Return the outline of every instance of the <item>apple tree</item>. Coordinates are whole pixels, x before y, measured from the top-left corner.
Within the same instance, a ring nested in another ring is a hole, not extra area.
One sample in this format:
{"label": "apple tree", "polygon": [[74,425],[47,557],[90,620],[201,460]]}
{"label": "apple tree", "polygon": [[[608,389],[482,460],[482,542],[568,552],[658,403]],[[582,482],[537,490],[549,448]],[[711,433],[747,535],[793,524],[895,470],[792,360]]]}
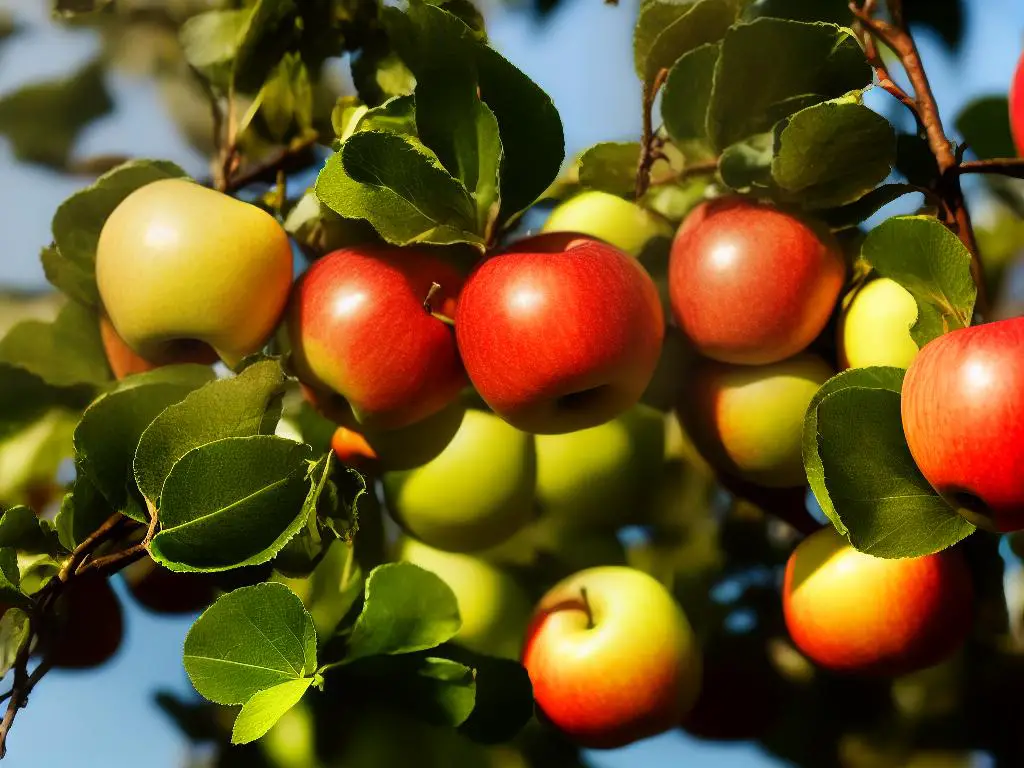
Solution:
{"label": "apple tree", "polygon": [[[122,577],[134,601],[151,611],[195,615],[180,659],[196,696],[155,695],[189,741],[213,746],[213,764],[290,768],[338,765],[584,766],[588,749],[617,748],[678,727],[706,740],[755,740],[778,758],[800,766],[927,766],[983,750],[1008,767],[1024,760],[1014,709],[1024,670],[1003,581],[1002,541],[1019,549],[1024,520],[1024,326],[1003,278],[1024,236],[1024,65],[1006,76],[1008,96],[983,97],[952,118],[941,113],[913,33],[927,25],[952,47],[963,23],[957,1],[653,0],[604,10],[632,23],[641,133],[566,158],[562,119],[550,96],[488,41],[485,11],[467,0],[248,0],[222,3],[55,0],[56,22],[97,29],[106,55],[67,76],[0,97],[0,131],[20,161],[93,178],[58,207],[39,257],[54,296],[5,300],[0,317],[0,669],[7,683],[0,746],[50,669],[100,667],[122,643],[122,609],[108,579]],[[202,179],[161,158],[75,156],[79,131],[114,108],[104,71],[122,55],[132,59],[169,104],[178,129],[210,162]],[[982,203],[995,212],[980,225],[971,214]]]}

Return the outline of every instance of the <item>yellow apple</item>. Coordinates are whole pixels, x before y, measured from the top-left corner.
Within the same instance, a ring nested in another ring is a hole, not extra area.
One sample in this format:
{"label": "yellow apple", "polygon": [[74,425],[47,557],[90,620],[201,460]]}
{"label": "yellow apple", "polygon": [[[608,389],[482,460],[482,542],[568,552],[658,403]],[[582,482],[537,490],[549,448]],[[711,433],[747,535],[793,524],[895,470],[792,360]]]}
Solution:
{"label": "yellow apple", "polygon": [[595,190],[586,190],[557,205],[542,227],[541,232],[575,232],[600,239],[633,256],[639,256],[649,241],[655,237],[673,238],[674,228],[665,220],[653,213],[631,202],[612,194]]}
{"label": "yellow apple", "polygon": [[918,316],[917,305],[912,295],[892,279],[880,278],[867,283],[855,294],[842,315],[838,327],[838,341],[840,365],[844,368],[879,366],[909,367],[919,350],[909,333]]}

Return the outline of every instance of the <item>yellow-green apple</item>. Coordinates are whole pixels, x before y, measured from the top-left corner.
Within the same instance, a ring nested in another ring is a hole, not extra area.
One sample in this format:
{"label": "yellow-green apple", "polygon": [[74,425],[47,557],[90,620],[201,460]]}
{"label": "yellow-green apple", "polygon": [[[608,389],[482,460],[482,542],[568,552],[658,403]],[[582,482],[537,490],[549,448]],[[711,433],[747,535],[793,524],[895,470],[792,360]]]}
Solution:
{"label": "yellow-green apple", "polygon": [[1024,443],[1017,431],[1024,415],[1024,318],[1016,318],[948,332],[925,345],[908,370],[902,386],[902,419],[905,436],[915,462],[932,487],[972,522],[995,531],[1024,530]]}
{"label": "yellow-green apple", "polygon": [[881,366],[908,367],[919,351],[910,334],[910,328],[916,321],[918,313],[916,301],[906,289],[889,278],[879,278],[869,282],[856,292],[843,312],[838,325],[838,338],[839,360],[842,368]]}
{"label": "yellow-green apple", "polygon": [[519,658],[532,606],[525,592],[511,575],[490,562],[470,555],[438,550],[405,536],[398,546],[398,559],[417,565],[436,574],[449,585],[457,598],[462,625],[454,640],[468,649],[479,653],[513,659]]}
{"label": "yellow-green apple", "polygon": [[647,244],[654,237],[670,238],[674,235],[673,227],[663,218],[632,202],[606,192],[595,190],[586,190],[566,200],[555,207],[541,228],[541,232],[565,232],[582,234],[604,241],[635,257],[640,255]]}
{"label": "yellow-green apple", "polygon": [[1017,148],[1018,154],[1024,157],[1024,54],[1018,62],[1009,93],[1010,123]]}
{"label": "yellow-green apple", "polygon": [[503,567],[533,568],[531,575],[549,584],[577,571],[603,565],[626,565],[626,552],[614,528],[577,525],[550,515],[541,515],[504,542],[494,547],[473,554]]}
{"label": "yellow-green apple", "polygon": [[655,371],[647,388],[641,397],[642,403],[665,412],[671,411],[676,405],[683,382],[694,362],[695,354],[677,327],[669,324],[666,329],[661,352]]}
{"label": "yellow-green apple", "polygon": [[419,468],[406,471],[384,473],[382,480],[387,508],[407,532],[428,545],[448,551],[470,552],[494,546],[509,538],[533,518],[536,475],[536,454],[533,436],[518,430],[488,412],[468,409],[454,437],[439,455]]}
{"label": "yellow-green apple", "polygon": [[799,486],[805,482],[802,454],[802,431],[805,412],[815,393],[834,373],[819,357],[803,354],[784,361],[762,366],[731,365],[710,360],[700,361],[681,398],[678,411],[685,432],[711,465],[742,480],[772,488]]}
{"label": "yellow-green apple", "polygon": [[147,557],[130,565],[121,572],[130,593],[141,606],[157,614],[182,614],[197,613],[211,604],[218,593],[217,581],[210,574],[173,572],[156,564],[151,558]]}
{"label": "yellow-green apple", "polygon": [[846,270],[841,250],[827,230],[767,205],[737,198],[725,198],[700,204],[684,221],[673,242],[668,281],[673,312],[681,328],[700,353],[720,361],[741,364],[765,364],[779,361],[803,351],[826,326],[843,284]]}
{"label": "yellow-green apple", "polygon": [[631,523],[650,495],[659,477],[664,459],[665,431],[663,414],[639,403],[612,420],[598,426],[565,434],[536,436],[537,468],[537,500],[542,515],[577,526],[619,526]]}
{"label": "yellow-green apple", "polygon": [[687,618],[666,588],[649,575],[621,565],[584,570],[559,582],[539,602],[529,627],[522,661],[529,674],[537,706],[549,722],[579,745],[591,748],[617,748],[677,726],[696,700],[700,686],[701,666],[699,649]]}
{"label": "yellow-green apple", "polygon": [[584,429],[607,421],[636,403],[650,381],[658,361],[664,330],[664,318],[654,283],[638,262],[612,246],[573,234],[552,233],[521,240],[506,251],[483,262],[468,279],[459,300],[456,316],[457,342],[470,378],[480,395],[497,414],[521,430],[538,433],[562,433]]}
{"label": "yellow-green apple", "polygon": [[454,266],[426,249],[363,245],[335,251],[314,263],[295,285],[287,316],[293,362],[301,380],[315,390],[334,393],[345,399],[357,424],[380,429],[398,429],[428,417],[453,402],[466,382],[452,330],[436,313],[451,316],[464,278]]}
{"label": "yellow-green apple", "polygon": [[293,258],[287,236],[273,217],[255,206],[182,179],[166,179],[146,185],[130,194],[114,209],[101,230],[96,253],[96,277],[102,303],[116,331],[131,349],[147,360],[176,359],[181,347],[193,350],[197,342],[208,344],[230,367],[261,349],[276,327],[285,308],[291,283]]}
{"label": "yellow-green apple", "polygon": [[783,590],[783,609],[787,629],[796,646],[817,665],[840,672],[873,675],[902,675],[939,663],[956,651],[970,633],[973,617],[973,591],[970,574],[960,552],[952,549],[919,558],[885,559],[858,552],[830,525],[804,539],[791,554],[786,567]]}
{"label": "yellow-green apple", "polygon": [[54,634],[53,645],[48,650],[50,660],[55,667],[69,669],[84,669],[99,666],[114,656],[121,644],[123,633],[123,612],[119,601],[106,578],[90,574],[76,579],[57,602],[57,629]]}
{"label": "yellow-green apple", "polygon": [[164,358],[157,361],[144,358],[132,350],[119,335],[107,316],[102,314],[99,322],[101,340],[108,363],[116,379],[121,380],[131,375],[146,372],[167,364],[182,363],[213,364],[217,359],[217,354],[206,344],[193,344],[184,340],[175,345],[170,358]]}
{"label": "yellow-green apple", "polygon": [[465,409],[457,400],[435,414],[406,427],[393,430],[366,428],[357,431],[340,425],[333,435],[331,445],[341,463],[369,472],[406,470],[421,466],[439,455],[451,441],[461,425]]}

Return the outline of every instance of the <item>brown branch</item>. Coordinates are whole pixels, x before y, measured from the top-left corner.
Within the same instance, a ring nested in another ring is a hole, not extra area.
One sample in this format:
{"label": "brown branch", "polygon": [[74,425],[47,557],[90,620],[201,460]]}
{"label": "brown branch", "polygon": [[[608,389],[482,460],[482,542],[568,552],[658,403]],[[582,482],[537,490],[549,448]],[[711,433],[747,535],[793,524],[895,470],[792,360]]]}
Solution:
{"label": "brown branch", "polygon": [[651,83],[644,86],[643,101],[641,152],[638,164],[635,191],[635,198],[640,199],[649,188],[651,169],[661,150],[653,129],[653,108],[656,97],[666,80],[669,72],[668,68],[662,68],[657,73]]}
{"label": "brown branch", "polygon": [[14,665],[14,679],[7,707],[3,719],[0,723],[0,760],[6,756],[6,740],[18,712],[25,704],[32,686],[28,674],[28,666],[33,634],[31,628],[17,653]]}
{"label": "brown branch", "polygon": [[313,150],[318,142],[318,136],[313,136],[291,147],[283,149],[264,162],[258,163],[235,174],[222,191],[230,194],[258,182],[276,183],[279,171],[286,173],[306,168],[313,164],[315,157]]}
{"label": "brown branch", "polygon": [[959,175],[969,174],[984,174],[1001,175],[1013,178],[1024,179],[1024,159],[1014,158],[1000,158],[994,159],[962,162],[954,169]]}
{"label": "brown branch", "polygon": [[862,42],[868,62],[873,68],[878,85],[903,104],[913,116],[917,125],[919,133],[925,134],[926,130],[916,102],[910,95],[891,78],[888,68],[879,54],[874,37],[867,23],[861,20],[866,17],[869,21],[871,5],[865,4],[864,9],[857,9],[855,5],[851,5],[851,9],[860,21],[855,26]]}
{"label": "brown branch", "polygon": [[93,551],[118,532],[127,519],[119,512],[112,515],[98,528],[77,546],[68,559],[61,568],[58,577],[61,582],[66,582],[69,578],[89,556]]}
{"label": "brown branch", "polygon": [[79,576],[89,573],[106,576],[116,573],[131,564],[145,557],[149,552],[149,548],[158,528],[158,516],[156,507],[151,503],[147,502],[149,513],[149,523],[146,534],[142,541],[118,552],[83,563],[76,571],[74,575]]}

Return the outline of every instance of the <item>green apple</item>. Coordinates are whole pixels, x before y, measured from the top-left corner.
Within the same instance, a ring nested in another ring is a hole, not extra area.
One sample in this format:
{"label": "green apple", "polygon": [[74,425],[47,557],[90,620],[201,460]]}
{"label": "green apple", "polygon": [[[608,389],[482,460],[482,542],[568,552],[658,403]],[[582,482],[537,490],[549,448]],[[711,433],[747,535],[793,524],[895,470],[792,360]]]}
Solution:
{"label": "green apple", "polygon": [[840,365],[844,368],[879,366],[909,367],[919,350],[909,332],[917,318],[919,309],[912,295],[899,284],[889,278],[879,278],[869,282],[855,293],[842,315],[838,327],[838,341]]}
{"label": "green apple", "polygon": [[332,438],[331,444],[335,454],[342,463],[370,472],[412,469],[421,466],[439,455],[451,441],[461,425],[466,407],[457,401],[439,412],[405,427],[393,430],[367,428],[356,430],[339,425]]}
{"label": "green apple", "polygon": [[526,594],[511,576],[492,563],[474,556],[438,550],[405,536],[397,547],[398,559],[417,565],[436,574],[450,586],[458,601],[462,625],[455,641],[474,652],[518,660],[532,606]]}
{"label": "green apple", "polygon": [[640,256],[648,242],[655,237],[673,238],[674,230],[670,223],[653,213],[631,202],[612,194],[595,190],[586,190],[557,205],[542,227],[541,232],[574,232],[600,239],[633,256]]}
{"label": "green apple", "polygon": [[135,353],[150,361],[173,359],[199,342],[209,345],[230,367],[262,348],[277,326],[287,302],[292,276],[292,254],[287,235],[273,217],[255,206],[183,179],[166,179],[146,185],[130,194],[114,209],[101,230],[96,253],[96,277],[102,303],[117,333]]}
{"label": "green apple", "polygon": [[538,708],[549,722],[582,747],[616,748],[677,726],[698,697],[701,673],[700,651],[689,622],[669,591],[651,576],[628,567],[606,567],[584,570],[560,582],[542,598],[533,616],[522,661],[529,674]]}
{"label": "green apple", "polygon": [[580,570],[597,566],[626,564],[626,551],[613,528],[582,526],[548,515],[542,515],[498,546],[473,554],[497,565],[521,568],[536,568],[533,574],[550,583]]}
{"label": "green apple", "polygon": [[802,458],[802,431],[805,412],[815,393],[833,374],[832,369],[818,357],[802,354],[780,362],[762,366],[735,365],[706,360],[699,365],[680,401],[679,412],[685,431],[711,465],[738,478],[762,486],[777,488],[800,486],[806,481]]}
{"label": "green apple", "polygon": [[443,550],[465,552],[484,549],[499,544],[524,526],[533,517],[537,462],[533,436],[516,429],[489,412],[472,409],[466,411],[461,424],[451,441],[437,457],[417,469],[385,473],[382,478],[387,508],[408,533],[427,544]]}
{"label": "green apple", "polygon": [[565,434],[536,436],[537,468],[537,500],[542,514],[577,526],[592,525],[620,526],[629,523],[657,478],[664,458],[665,432],[663,414],[644,405],[636,405],[614,419],[598,426]]}

